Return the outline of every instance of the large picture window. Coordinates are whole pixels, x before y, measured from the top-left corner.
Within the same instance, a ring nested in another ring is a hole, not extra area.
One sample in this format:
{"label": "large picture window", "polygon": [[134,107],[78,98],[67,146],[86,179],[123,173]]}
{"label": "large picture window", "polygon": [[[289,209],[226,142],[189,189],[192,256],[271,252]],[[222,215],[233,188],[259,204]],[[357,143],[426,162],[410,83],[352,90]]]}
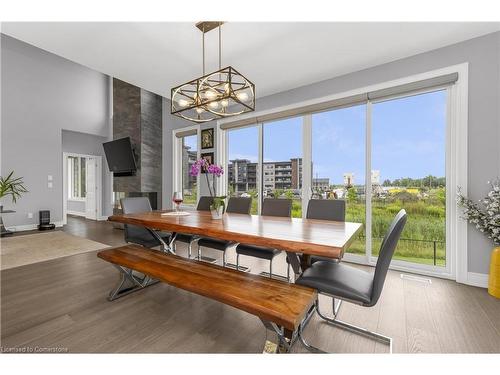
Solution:
{"label": "large picture window", "polygon": [[263,173],[263,198],[267,197],[278,198],[286,198],[292,200],[292,217],[302,217],[302,142],[302,125],[303,119],[301,117],[272,122],[263,124],[263,161],[262,165]]}
{"label": "large picture window", "polygon": [[[188,128],[181,128],[173,131],[173,168],[172,193],[182,193],[183,200],[181,206],[188,210],[196,207],[199,193],[199,176],[191,176],[190,171],[192,166],[199,157],[199,132],[197,128],[193,126]],[[173,204],[173,196],[168,196],[165,201],[170,208]]]}
{"label": "large picture window", "polygon": [[197,159],[198,152],[197,141],[197,135],[185,136],[181,138],[182,147],[181,151],[182,155],[181,157],[182,161],[182,173],[181,171],[182,180],[183,204],[195,206],[197,202],[197,176],[190,176],[190,169]]}
{"label": "large picture window", "polygon": [[[346,220],[366,224],[365,186],[366,140],[366,105],[360,105],[336,110],[317,113],[312,115],[312,180],[311,185],[312,197],[316,199],[344,199],[346,203]],[[365,231],[363,227],[363,232],[354,242],[347,251],[351,253],[365,254]]]}
{"label": "large picture window", "polygon": [[373,173],[371,202],[372,210],[372,255],[377,257],[381,242],[395,212],[403,208],[408,212],[408,220],[397,247],[394,258],[408,262],[442,266],[446,266],[446,168],[447,90],[441,90],[422,94],[389,100],[373,104],[372,109],[372,154],[371,161]]}
{"label": "large picture window", "polygon": [[[220,155],[229,169],[227,185],[229,195],[247,195],[255,198],[251,213],[259,213],[258,207],[265,197],[293,199],[293,217],[304,217],[305,207],[310,199],[342,199],[346,201],[346,221],[364,223],[363,231],[346,251],[345,259],[375,265],[381,244],[391,221],[402,207],[408,212],[408,221],[393,258],[393,265],[403,269],[420,270],[425,273],[450,275],[454,272],[450,255],[451,244],[448,237],[451,232],[455,241],[462,236],[455,228],[461,227],[456,209],[450,205],[458,185],[466,187],[466,176],[461,172],[457,175],[449,174],[462,161],[457,156],[460,145],[464,145],[463,125],[466,120],[461,109],[467,96],[454,89],[459,74],[449,72],[422,80],[405,82],[358,94],[297,108],[285,107],[273,114],[266,112],[259,116],[236,122],[222,122],[221,128],[225,146]],[[463,76],[466,83],[466,71],[460,67]],[[448,225],[451,217],[455,226]]]}
{"label": "large picture window", "polygon": [[238,197],[252,197],[251,214],[258,214],[258,195],[260,179],[259,158],[259,131],[258,127],[254,126],[229,131],[227,136],[228,152],[227,178],[228,184],[228,195]]}

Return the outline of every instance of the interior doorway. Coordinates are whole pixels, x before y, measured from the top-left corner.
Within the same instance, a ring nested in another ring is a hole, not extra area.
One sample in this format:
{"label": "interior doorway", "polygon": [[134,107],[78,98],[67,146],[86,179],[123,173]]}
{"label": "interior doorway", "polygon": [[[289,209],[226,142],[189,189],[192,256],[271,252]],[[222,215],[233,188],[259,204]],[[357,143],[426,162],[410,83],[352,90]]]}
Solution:
{"label": "interior doorway", "polygon": [[64,152],[63,155],[63,222],[67,225],[67,215],[69,214],[84,217],[91,220],[98,220],[102,215],[102,156],[71,153]]}

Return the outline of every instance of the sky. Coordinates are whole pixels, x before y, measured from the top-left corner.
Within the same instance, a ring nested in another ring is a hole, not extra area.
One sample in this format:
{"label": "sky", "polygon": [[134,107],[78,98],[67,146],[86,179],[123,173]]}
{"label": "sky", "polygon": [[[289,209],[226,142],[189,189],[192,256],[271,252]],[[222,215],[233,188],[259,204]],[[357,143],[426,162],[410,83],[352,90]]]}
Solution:
{"label": "sky", "polygon": [[[380,182],[405,177],[420,178],[430,174],[440,177],[445,176],[446,103],[447,95],[446,90],[372,104],[372,170],[380,170]],[[365,177],[366,105],[362,105],[314,114],[312,120],[313,178],[330,178],[330,184],[343,184],[343,173],[354,173],[354,184],[364,184]],[[264,144],[264,161],[281,161],[302,156],[302,118],[293,118],[264,124],[263,130]],[[258,127],[249,127],[228,132],[228,149],[229,159],[242,158],[257,162],[258,156]]]}

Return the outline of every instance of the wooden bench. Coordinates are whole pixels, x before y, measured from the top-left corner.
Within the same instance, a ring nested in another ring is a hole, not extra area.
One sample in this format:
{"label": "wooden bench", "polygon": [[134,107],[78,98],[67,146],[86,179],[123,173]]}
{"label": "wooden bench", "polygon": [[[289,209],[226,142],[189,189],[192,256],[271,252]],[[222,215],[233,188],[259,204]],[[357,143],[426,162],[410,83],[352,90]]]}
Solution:
{"label": "wooden bench", "polygon": [[[110,300],[115,299],[121,292],[125,294],[142,288],[158,281],[207,297],[252,314],[260,318],[266,327],[275,331],[280,339],[280,344],[292,345],[295,340],[298,328],[308,320],[317,297],[317,292],[310,288],[260,276],[242,272],[212,264],[184,258],[141,247],[137,245],[127,245],[120,247],[103,250],[98,253],[98,257],[113,264],[120,270],[122,277],[120,284],[110,294]],[[138,276],[134,271],[139,272],[143,277]],[[130,285],[127,290],[126,279]]]}

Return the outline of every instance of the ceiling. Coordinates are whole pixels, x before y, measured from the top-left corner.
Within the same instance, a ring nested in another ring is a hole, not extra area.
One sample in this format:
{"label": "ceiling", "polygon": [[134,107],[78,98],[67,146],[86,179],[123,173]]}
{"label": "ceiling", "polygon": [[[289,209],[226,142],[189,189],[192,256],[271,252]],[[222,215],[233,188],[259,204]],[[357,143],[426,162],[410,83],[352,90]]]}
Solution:
{"label": "ceiling", "polygon": [[[388,62],[500,30],[500,23],[310,23],[301,22],[269,23],[229,22],[222,26],[222,66],[231,65],[256,84],[257,98]],[[166,97],[170,97],[170,88],[202,75],[201,32],[191,23],[122,23],[118,22],[88,23],[21,23],[1,23],[3,33],[101,72],[136,85]],[[206,34],[206,72],[218,69],[217,31],[212,31]]]}

